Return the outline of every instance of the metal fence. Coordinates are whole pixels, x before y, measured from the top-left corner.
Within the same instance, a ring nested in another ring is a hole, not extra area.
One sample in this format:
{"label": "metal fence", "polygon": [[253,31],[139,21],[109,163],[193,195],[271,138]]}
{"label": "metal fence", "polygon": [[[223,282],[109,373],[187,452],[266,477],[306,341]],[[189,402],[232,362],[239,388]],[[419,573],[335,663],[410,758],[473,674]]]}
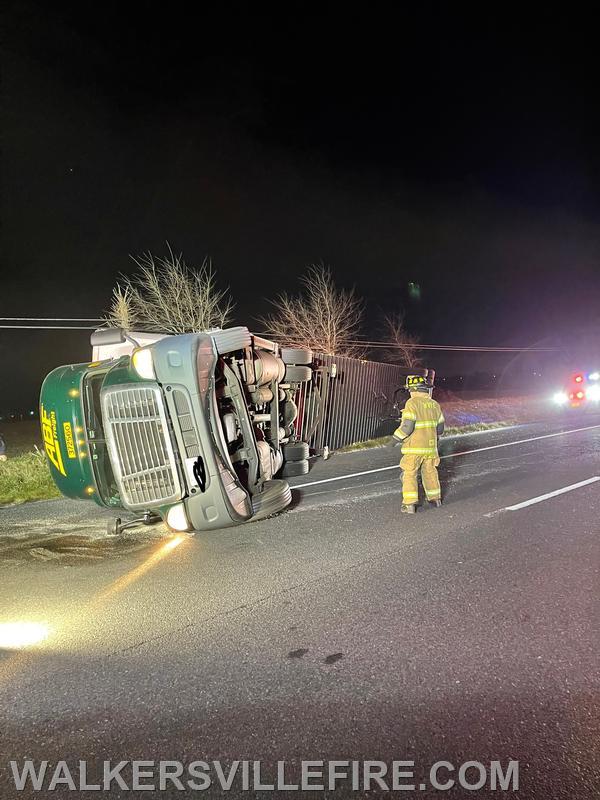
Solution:
{"label": "metal fence", "polygon": [[302,386],[295,397],[299,410],[296,431],[300,439],[309,443],[311,450],[320,454],[328,450],[335,450],[347,445],[392,433],[398,423],[399,412],[395,405],[408,373],[426,374],[427,370],[411,370],[395,365],[343,357],[316,354],[315,359],[313,381]]}

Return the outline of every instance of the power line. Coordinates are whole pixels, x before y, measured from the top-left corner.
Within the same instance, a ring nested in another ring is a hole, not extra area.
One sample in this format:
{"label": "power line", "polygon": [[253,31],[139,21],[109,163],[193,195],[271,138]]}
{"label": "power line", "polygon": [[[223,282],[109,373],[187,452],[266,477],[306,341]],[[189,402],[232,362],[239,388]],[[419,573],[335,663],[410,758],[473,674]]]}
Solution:
{"label": "power line", "polygon": [[0,325],[0,329],[14,329],[37,330],[96,330],[96,326],[53,326],[31,325]]}
{"label": "power line", "polygon": [[440,345],[413,343],[400,344],[395,342],[379,342],[360,340],[355,341],[350,341],[349,344],[361,346],[362,345],[372,348],[393,348],[423,350],[457,351],[468,352],[557,352],[560,348],[555,347],[504,347],[482,346],[466,346]]}
{"label": "power line", "polygon": [[0,317],[0,321],[49,321],[72,322],[100,322],[105,321],[100,318],[46,318],[24,317]]}
{"label": "power line", "polygon": [[[561,348],[553,347],[505,347],[483,346],[462,346],[413,343],[400,344],[395,342],[386,342],[363,340],[353,340],[349,344],[374,348],[390,348],[460,352],[557,352]],[[52,330],[95,330],[96,326],[55,326],[33,325],[0,325],[0,329]],[[106,322],[98,318],[39,318],[27,317],[23,318],[11,317],[0,317],[0,321],[35,321],[44,322],[49,321],[72,322]]]}

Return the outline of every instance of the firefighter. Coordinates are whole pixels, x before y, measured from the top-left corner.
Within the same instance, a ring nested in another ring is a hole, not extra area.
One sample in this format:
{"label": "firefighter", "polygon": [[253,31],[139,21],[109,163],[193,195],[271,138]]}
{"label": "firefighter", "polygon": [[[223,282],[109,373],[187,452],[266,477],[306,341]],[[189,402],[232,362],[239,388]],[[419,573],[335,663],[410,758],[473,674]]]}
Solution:
{"label": "firefighter", "polygon": [[437,507],[441,506],[441,492],[437,468],[440,461],[437,447],[438,437],[443,434],[445,422],[441,407],[431,396],[433,387],[428,385],[424,377],[417,375],[409,375],[406,380],[405,388],[411,393],[403,409],[401,423],[393,435],[393,443],[402,445],[400,467],[403,473],[402,484],[403,501],[401,513],[415,513],[419,495],[418,488],[418,474],[420,469],[423,486],[428,501]]}

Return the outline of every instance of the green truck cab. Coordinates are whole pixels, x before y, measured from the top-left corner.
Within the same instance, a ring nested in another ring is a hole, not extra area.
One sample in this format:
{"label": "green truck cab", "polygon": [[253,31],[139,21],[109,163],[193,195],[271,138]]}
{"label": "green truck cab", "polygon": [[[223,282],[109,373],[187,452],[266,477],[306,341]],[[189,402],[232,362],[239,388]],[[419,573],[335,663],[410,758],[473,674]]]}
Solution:
{"label": "green truck cab", "polygon": [[122,509],[138,515],[160,515],[173,531],[196,531],[226,527],[273,514],[288,506],[292,495],[284,476],[308,471],[308,445],[295,440],[294,424],[298,411],[294,398],[301,384],[312,379],[311,351],[283,348],[240,327],[203,333],[150,337],[151,343],[140,347],[140,335],[116,329],[99,330],[92,335],[95,362],[58,367],[47,376],[41,388],[40,415],[44,445],[53,478],[60,491],[68,497],[93,500],[105,508]]}

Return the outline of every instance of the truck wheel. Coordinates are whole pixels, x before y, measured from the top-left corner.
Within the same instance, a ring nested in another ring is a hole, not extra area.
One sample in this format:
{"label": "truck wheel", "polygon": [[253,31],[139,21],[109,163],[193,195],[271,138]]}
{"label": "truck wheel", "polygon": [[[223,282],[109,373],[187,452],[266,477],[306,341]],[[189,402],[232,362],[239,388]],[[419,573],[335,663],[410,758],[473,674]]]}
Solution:
{"label": "truck wheel", "polygon": [[313,358],[313,354],[311,350],[307,349],[281,348],[280,356],[285,365],[308,365],[312,363]]}
{"label": "truck wheel", "polygon": [[287,365],[284,378],[285,383],[297,383],[309,381],[312,376],[312,370],[307,366],[293,366]]}
{"label": "truck wheel", "polygon": [[282,477],[294,477],[304,475],[309,472],[309,463],[306,459],[299,461],[291,461],[284,463],[284,465],[281,473]]}
{"label": "truck wheel", "polygon": [[292,442],[282,445],[282,449],[284,461],[289,462],[299,462],[309,458],[309,446],[306,442],[300,441],[298,442]]}
{"label": "truck wheel", "polygon": [[265,482],[261,493],[252,496],[253,520],[263,519],[281,511],[289,505],[291,501],[291,489],[286,481],[276,479]]}

